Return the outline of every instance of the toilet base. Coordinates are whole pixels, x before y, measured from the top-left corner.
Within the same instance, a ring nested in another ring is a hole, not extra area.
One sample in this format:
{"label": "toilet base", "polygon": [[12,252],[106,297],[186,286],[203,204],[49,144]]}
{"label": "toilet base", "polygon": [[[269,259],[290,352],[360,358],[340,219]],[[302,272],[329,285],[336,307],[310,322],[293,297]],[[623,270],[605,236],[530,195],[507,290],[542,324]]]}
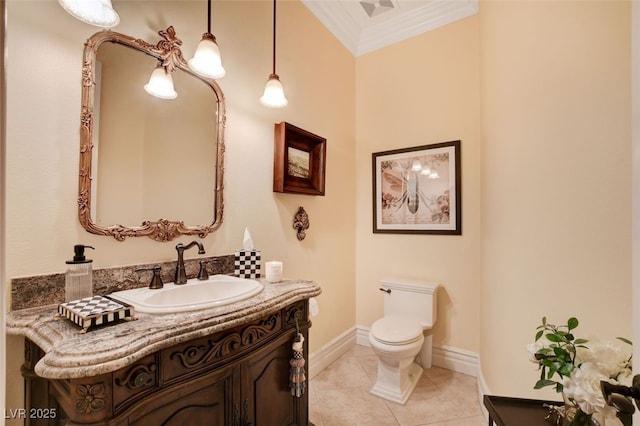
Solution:
{"label": "toilet base", "polygon": [[432,348],[432,337],[431,330],[425,330],[424,341],[422,345],[422,348],[415,360],[423,369],[430,369],[432,366],[433,349]]}
{"label": "toilet base", "polygon": [[378,362],[378,371],[376,383],[370,391],[370,393],[387,400],[400,404],[405,405],[412,393],[423,372],[423,368],[410,360],[410,365],[405,367],[392,367],[380,360]]}

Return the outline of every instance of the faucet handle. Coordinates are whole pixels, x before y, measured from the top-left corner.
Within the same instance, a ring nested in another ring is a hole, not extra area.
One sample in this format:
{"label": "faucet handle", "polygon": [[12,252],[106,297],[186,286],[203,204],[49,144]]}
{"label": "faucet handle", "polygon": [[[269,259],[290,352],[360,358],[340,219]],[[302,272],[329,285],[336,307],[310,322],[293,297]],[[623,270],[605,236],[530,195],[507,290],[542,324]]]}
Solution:
{"label": "faucet handle", "polygon": [[206,280],[210,277],[209,276],[206,266],[209,263],[211,263],[211,261],[205,260],[201,260],[199,261],[200,267],[199,271],[198,276],[197,275],[198,280]]}
{"label": "faucet handle", "polygon": [[155,265],[150,268],[145,268],[137,269],[136,272],[153,271],[153,276],[149,286],[150,289],[159,289],[163,288],[163,281],[161,275],[161,268],[159,265]]}

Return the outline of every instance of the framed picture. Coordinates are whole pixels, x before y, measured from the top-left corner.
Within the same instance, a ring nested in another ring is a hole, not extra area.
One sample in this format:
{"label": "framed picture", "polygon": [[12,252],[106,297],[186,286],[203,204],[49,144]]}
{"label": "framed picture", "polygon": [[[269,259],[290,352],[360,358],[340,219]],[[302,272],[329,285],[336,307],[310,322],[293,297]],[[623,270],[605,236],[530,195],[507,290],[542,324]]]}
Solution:
{"label": "framed picture", "polygon": [[325,195],[325,169],[326,139],[288,123],[282,122],[275,124],[274,167],[273,191],[278,192],[314,195]]}
{"label": "framed picture", "polygon": [[374,153],[372,155],[373,183],[373,233],[439,234],[461,235],[461,194],[460,141],[454,141]]}

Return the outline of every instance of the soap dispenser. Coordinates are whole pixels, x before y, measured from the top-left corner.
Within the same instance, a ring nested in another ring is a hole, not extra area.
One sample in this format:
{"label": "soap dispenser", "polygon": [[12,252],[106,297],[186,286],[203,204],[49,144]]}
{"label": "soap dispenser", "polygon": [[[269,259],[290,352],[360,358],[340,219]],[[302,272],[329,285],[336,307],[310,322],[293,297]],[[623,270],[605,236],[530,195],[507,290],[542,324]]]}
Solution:
{"label": "soap dispenser", "polygon": [[94,249],[94,247],[80,244],[74,245],[74,255],[73,260],[66,261],[67,269],[65,276],[65,301],[67,302],[93,296],[92,269],[92,260],[86,260],[84,252],[86,248]]}

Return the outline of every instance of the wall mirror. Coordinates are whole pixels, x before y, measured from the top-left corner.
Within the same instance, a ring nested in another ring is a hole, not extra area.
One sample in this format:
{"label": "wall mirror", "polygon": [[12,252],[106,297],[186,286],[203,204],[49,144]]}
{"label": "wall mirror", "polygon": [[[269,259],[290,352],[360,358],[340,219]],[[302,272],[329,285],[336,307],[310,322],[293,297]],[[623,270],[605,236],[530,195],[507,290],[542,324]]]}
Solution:
{"label": "wall mirror", "polygon": [[[170,241],[182,235],[196,235],[203,238],[221,225],[223,212],[224,137],[225,115],[224,96],[216,81],[198,76],[189,69],[180,49],[181,40],[177,38],[173,27],[158,32],[162,39],[154,45],[142,40],[108,30],[96,33],[85,42],[82,76],[82,103],[80,136],[79,219],[86,230],[94,234],[112,236],[121,242],[128,237],[146,236],[158,241]],[[143,89],[153,70],[160,64],[171,74],[178,97],[174,99],[162,99],[151,96]]]}

